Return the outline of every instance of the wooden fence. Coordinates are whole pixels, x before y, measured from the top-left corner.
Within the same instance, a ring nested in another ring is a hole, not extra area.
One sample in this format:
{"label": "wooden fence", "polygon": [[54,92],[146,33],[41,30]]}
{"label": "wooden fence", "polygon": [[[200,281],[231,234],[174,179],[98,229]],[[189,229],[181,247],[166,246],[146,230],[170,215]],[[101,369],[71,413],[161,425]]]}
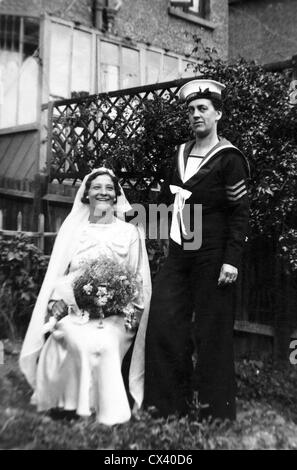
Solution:
{"label": "wooden fence", "polygon": [[29,238],[33,239],[39,249],[44,253],[45,245],[45,239],[50,238],[55,238],[60,227],[58,224],[56,228],[56,231],[52,232],[45,232],[45,218],[44,214],[39,214],[38,221],[38,229],[36,232],[30,231],[26,231],[22,230],[23,224],[23,216],[21,212],[18,212],[16,222],[16,230],[5,230],[3,223],[3,210],[0,209],[0,236],[13,237],[23,235]]}

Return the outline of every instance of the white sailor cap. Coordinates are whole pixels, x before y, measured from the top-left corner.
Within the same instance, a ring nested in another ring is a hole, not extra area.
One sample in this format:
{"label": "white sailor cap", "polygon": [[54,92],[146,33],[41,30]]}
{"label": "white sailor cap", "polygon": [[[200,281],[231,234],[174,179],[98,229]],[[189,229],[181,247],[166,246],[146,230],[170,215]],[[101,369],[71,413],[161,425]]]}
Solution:
{"label": "white sailor cap", "polygon": [[203,98],[211,99],[212,98],[219,100],[223,99],[222,98],[222,90],[226,88],[223,84],[214,80],[200,79],[195,79],[188,82],[180,88],[178,93],[179,97],[182,101],[186,101],[188,103],[194,99]]}

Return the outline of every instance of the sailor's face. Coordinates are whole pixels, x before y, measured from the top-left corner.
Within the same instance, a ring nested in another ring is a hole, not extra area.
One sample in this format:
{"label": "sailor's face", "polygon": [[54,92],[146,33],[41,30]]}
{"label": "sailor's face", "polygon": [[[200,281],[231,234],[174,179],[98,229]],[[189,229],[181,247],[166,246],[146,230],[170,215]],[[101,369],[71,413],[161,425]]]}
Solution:
{"label": "sailor's face", "polygon": [[222,115],[221,111],[216,110],[212,103],[210,99],[199,98],[189,102],[188,109],[189,119],[190,125],[195,134],[199,137],[205,137],[215,130],[218,122]]}

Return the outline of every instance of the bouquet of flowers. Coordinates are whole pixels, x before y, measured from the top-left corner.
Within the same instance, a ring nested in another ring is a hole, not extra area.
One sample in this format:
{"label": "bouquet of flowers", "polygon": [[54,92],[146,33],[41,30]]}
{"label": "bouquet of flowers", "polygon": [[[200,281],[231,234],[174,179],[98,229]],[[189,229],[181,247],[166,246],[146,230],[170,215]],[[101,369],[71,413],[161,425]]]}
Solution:
{"label": "bouquet of flowers", "polygon": [[90,319],[100,319],[99,326],[103,327],[102,318],[113,315],[124,315],[125,319],[125,327],[130,330],[134,329],[138,326],[137,308],[133,302],[136,301],[139,291],[139,282],[137,278],[129,269],[110,258],[105,257],[101,257],[96,260],[83,266],[80,275],[75,278],[73,284],[73,289],[75,300],[80,310],[87,312]]}

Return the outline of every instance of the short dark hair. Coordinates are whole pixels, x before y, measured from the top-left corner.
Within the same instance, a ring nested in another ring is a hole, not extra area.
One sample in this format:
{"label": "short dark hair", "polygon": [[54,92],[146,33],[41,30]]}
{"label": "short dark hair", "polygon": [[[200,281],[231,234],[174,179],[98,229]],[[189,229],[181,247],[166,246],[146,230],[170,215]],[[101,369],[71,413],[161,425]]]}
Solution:
{"label": "short dark hair", "polygon": [[95,172],[90,175],[86,181],[84,193],[81,199],[81,202],[85,204],[89,204],[89,202],[88,195],[91,184],[91,182],[99,176],[104,175],[108,175],[111,179],[114,185],[116,195],[116,199],[121,193],[121,192],[118,178],[114,175],[113,175],[107,170],[102,169]]}
{"label": "short dark hair", "polygon": [[219,99],[212,97],[213,98],[209,98],[212,103],[214,108],[217,111],[221,111],[222,113],[223,107],[223,103],[221,99]]}
{"label": "short dark hair", "polygon": [[217,98],[209,95],[207,96],[202,96],[202,95],[198,97],[190,100],[190,101],[187,102],[187,108],[190,104],[192,100],[193,101],[195,99],[206,99],[210,101],[216,111],[221,111],[222,113],[223,107],[223,103],[221,98]]}

